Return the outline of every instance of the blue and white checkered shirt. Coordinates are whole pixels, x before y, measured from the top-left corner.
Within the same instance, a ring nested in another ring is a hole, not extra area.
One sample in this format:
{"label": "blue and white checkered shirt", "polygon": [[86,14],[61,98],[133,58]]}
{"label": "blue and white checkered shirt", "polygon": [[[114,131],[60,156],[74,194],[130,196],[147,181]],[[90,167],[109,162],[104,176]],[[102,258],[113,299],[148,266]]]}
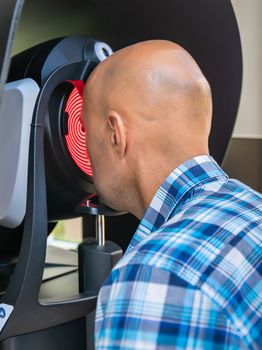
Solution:
{"label": "blue and white checkered shirt", "polygon": [[128,248],[127,252],[113,270],[100,291],[96,315],[96,349],[139,349],[143,350],[164,349],[197,349],[202,350],[219,349],[262,349],[262,242],[262,195],[236,180],[229,179],[213,159],[208,156],[198,156],[182,164],[170,174],[155,195]]}

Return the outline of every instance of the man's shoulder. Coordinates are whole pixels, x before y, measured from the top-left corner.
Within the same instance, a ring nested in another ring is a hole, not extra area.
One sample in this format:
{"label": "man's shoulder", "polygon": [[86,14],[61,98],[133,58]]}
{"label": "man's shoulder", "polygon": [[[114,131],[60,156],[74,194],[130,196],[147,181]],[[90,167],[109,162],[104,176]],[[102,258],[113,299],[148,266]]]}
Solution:
{"label": "man's shoulder", "polygon": [[[253,213],[258,214],[259,218],[262,211],[262,194],[256,191],[238,180],[234,179],[223,178],[216,181],[204,182],[195,187],[175,209],[174,214],[179,212],[183,215],[185,211],[189,211],[191,216],[193,210],[194,216],[204,210],[205,210],[206,214],[210,214],[212,219],[216,219],[215,213],[219,211],[224,214],[225,218],[229,213],[234,219],[237,214],[244,215],[247,220],[253,219]],[[208,221],[208,216],[206,215],[204,220]]]}
{"label": "man's shoulder", "polygon": [[185,205],[179,213],[175,214],[156,232],[151,234],[122,259],[118,268],[129,265],[138,264],[162,269],[176,275],[187,283],[208,293],[212,299],[216,300],[222,307],[228,303],[230,297],[236,295],[242,287],[244,280],[250,288],[254,287],[259,275],[257,267],[261,261],[262,251],[261,233],[262,229],[262,196],[245,185],[235,180],[230,180],[218,185],[216,192],[213,187],[208,196],[208,185],[205,188],[205,197],[198,196],[190,203]]}
{"label": "man's shoulder", "polygon": [[[207,284],[213,285],[215,277],[223,285],[226,280],[235,279],[238,274],[239,278],[234,282],[237,287],[237,280],[241,284],[241,271],[245,270],[245,276],[242,277],[248,279],[245,266],[249,266],[250,273],[255,270],[262,255],[262,242],[261,238],[262,226],[262,218],[259,224],[250,222],[250,226],[249,224],[235,234],[224,227],[220,230],[218,226],[214,225],[213,232],[204,225],[203,230],[194,230],[194,226],[190,227],[181,225],[181,221],[178,225],[166,225],[144,240],[120,261],[118,268],[134,264],[138,264],[162,269],[178,276],[193,286],[200,287]],[[224,279],[220,278],[223,274]]]}

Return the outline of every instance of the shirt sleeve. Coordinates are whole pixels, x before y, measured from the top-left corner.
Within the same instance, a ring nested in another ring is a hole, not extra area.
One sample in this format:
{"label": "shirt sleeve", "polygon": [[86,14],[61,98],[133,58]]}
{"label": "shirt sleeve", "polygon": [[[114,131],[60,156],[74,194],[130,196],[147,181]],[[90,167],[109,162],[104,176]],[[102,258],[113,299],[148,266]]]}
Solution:
{"label": "shirt sleeve", "polygon": [[113,271],[102,288],[99,295],[96,316],[95,338],[97,350],[108,349],[152,350],[157,349],[200,349],[217,349],[245,349],[241,340],[226,314],[199,289],[189,284],[177,276],[161,268],[140,264],[132,264]]}

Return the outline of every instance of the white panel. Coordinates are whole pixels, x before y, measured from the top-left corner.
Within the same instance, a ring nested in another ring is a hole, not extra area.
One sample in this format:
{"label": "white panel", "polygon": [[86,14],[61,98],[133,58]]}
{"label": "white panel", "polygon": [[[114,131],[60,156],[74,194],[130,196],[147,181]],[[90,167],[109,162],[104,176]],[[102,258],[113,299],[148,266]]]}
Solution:
{"label": "white panel", "polygon": [[0,333],[8,320],[14,308],[13,306],[8,304],[2,304],[4,303],[0,304]]}
{"label": "white panel", "polygon": [[39,88],[35,81],[31,79],[25,79],[6,84],[0,109],[0,225],[11,228],[18,226],[22,221],[24,217],[26,208],[27,182],[30,127],[35,103],[39,92]]}
{"label": "white panel", "polygon": [[233,137],[256,138],[262,138],[262,23],[261,19],[262,11],[262,0],[231,0],[235,11],[240,31],[243,53],[244,73],[243,80],[242,95],[237,119],[233,134]]}

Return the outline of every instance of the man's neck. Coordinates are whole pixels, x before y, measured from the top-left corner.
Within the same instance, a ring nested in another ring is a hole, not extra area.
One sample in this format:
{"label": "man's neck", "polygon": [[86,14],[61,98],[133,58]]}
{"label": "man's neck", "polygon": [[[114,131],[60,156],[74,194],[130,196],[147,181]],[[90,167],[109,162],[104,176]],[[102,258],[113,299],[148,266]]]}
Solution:
{"label": "man's neck", "polygon": [[194,157],[201,155],[208,155],[208,152],[196,152],[189,155],[185,155],[171,161],[165,162],[163,158],[163,162],[150,162],[147,167],[144,163],[139,172],[139,167],[138,169],[137,177],[138,181],[135,187],[137,192],[135,201],[136,203],[135,208],[133,208],[131,213],[140,219],[142,219],[146,211],[157,191],[161,185],[174,169],[175,169],[186,161]]}

